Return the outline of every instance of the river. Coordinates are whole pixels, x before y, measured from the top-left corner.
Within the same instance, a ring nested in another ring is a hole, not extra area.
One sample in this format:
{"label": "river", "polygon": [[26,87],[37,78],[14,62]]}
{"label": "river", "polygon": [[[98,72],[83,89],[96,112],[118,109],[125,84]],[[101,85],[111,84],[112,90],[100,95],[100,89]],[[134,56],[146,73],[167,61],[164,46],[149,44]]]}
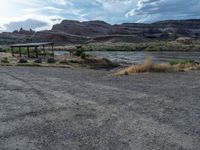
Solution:
{"label": "river", "polygon": [[[127,52],[118,51],[114,52],[106,51],[91,51],[85,53],[95,56],[97,56],[102,58],[106,58],[114,62],[116,62],[123,65],[127,64],[131,64],[140,63],[146,58],[150,57],[155,63],[166,63],[171,61],[172,60],[194,60],[198,62],[200,62],[200,52],[172,52],[168,51],[162,52],[149,52],[145,51]],[[56,55],[62,55],[66,53],[67,52],[56,52]]]}

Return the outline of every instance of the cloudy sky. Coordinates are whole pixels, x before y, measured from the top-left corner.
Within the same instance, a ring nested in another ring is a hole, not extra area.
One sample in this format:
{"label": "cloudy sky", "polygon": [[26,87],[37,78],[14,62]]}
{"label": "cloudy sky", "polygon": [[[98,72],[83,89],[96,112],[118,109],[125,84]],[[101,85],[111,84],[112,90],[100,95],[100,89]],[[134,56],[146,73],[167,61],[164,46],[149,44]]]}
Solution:
{"label": "cloudy sky", "polygon": [[152,22],[160,20],[173,19],[189,19],[191,18],[196,19],[200,19],[200,0],[0,0],[0,32],[5,31],[12,31],[21,28],[28,29],[33,28],[31,29],[37,30],[50,29],[52,25],[60,22],[64,19],[77,20],[83,21],[94,20],[103,20],[109,23],[114,24],[119,24],[125,22]]}

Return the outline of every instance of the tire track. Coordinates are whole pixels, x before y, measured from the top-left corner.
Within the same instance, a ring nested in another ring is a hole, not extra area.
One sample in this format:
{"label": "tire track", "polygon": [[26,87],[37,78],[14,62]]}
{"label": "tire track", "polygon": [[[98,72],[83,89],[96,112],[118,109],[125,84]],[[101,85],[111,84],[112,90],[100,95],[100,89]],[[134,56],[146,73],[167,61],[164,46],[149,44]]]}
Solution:
{"label": "tire track", "polygon": [[11,78],[15,78],[13,79],[20,81],[24,83],[30,87],[30,91],[34,91],[32,92],[35,93],[40,99],[41,100],[48,102],[48,104],[52,104],[45,95],[44,93],[43,93],[32,85],[32,84],[25,80],[15,76],[16,75],[13,75],[7,72],[0,72],[1,73],[2,73],[11,77]]}
{"label": "tire track", "polygon": [[66,107],[58,107],[60,108],[45,109],[35,111],[31,111],[26,113],[24,113],[17,115],[9,117],[1,118],[0,119],[1,122],[6,122],[15,121],[22,120],[27,117],[34,117],[34,118],[48,114],[57,113],[64,112],[62,111],[67,111],[70,109]]}

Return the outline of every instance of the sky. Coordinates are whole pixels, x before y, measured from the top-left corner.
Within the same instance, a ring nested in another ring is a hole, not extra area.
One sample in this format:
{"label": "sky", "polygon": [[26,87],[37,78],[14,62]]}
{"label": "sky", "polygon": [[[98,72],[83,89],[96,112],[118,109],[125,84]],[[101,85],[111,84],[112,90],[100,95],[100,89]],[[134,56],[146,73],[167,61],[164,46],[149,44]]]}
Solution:
{"label": "sky", "polygon": [[107,22],[111,24],[119,24],[127,22],[149,23],[162,20],[183,19],[200,19],[200,0],[0,0],[0,32],[11,31],[22,28],[27,30],[32,29],[37,31],[42,30],[51,29],[52,25],[60,23],[63,19],[84,21],[95,20],[102,20]]}

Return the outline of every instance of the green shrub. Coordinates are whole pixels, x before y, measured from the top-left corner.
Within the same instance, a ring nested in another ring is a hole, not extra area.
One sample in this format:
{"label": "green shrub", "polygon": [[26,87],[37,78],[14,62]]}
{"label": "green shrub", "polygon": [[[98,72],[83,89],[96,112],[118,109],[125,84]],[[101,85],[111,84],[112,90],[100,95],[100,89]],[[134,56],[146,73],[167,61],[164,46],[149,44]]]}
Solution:
{"label": "green shrub", "polygon": [[82,46],[81,48],[77,49],[74,53],[75,56],[80,57],[83,59],[84,59],[88,56],[84,53],[86,52],[84,50]]}
{"label": "green shrub", "polygon": [[18,63],[28,63],[28,60],[24,58],[21,58]]}
{"label": "green shrub", "polygon": [[62,60],[58,63],[63,64],[69,64],[69,61],[65,59],[63,60]]}
{"label": "green shrub", "polygon": [[42,59],[40,58],[38,59],[37,59],[33,62],[38,63],[42,63]]}
{"label": "green shrub", "polygon": [[79,61],[73,60],[68,61],[71,63],[75,63],[75,64],[79,63]]}
{"label": "green shrub", "polygon": [[184,64],[195,64],[197,63],[193,60],[172,60],[171,62],[170,60],[170,65]]}
{"label": "green shrub", "polygon": [[79,49],[75,51],[74,55],[80,57],[85,54],[83,49]]}
{"label": "green shrub", "polygon": [[81,55],[81,59],[85,59],[87,55],[85,53]]}
{"label": "green shrub", "polygon": [[161,51],[162,47],[163,46],[157,45],[151,45],[147,47],[146,50],[149,51]]}
{"label": "green shrub", "polygon": [[0,48],[0,52],[6,52],[6,50],[2,48]]}
{"label": "green shrub", "polygon": [[55,63],[56,62],[54,58],[48,58],[47,61],[47,63]]}
{"label": "green shrub", "polygon": [[0,52],[11,52],[11,49],[9,48],[4,48],[6,47],[2,48],[4,47],[0,47]]}

